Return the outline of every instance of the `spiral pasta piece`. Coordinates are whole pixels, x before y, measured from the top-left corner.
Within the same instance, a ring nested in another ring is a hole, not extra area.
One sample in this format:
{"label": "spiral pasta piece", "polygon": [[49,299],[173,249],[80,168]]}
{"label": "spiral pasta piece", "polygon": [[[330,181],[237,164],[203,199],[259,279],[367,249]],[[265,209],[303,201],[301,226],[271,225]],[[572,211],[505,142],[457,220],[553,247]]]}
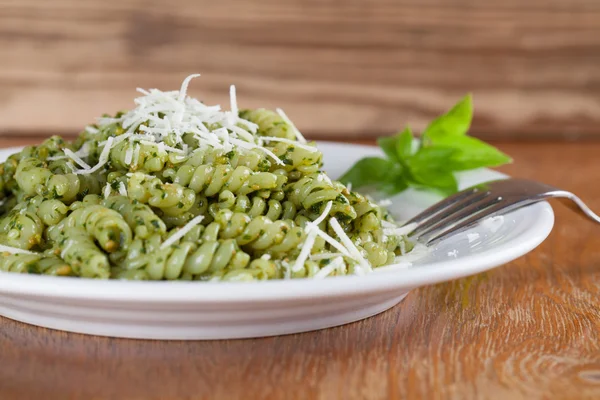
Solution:
{"label": "spiral pasta piece", "polygon": [[249,110],[244,110],[240,111],[240,117],[252,122],[258,125],[258,134],[264,136],[270,136],[295,140],[296,136],[292,126],[289,125],[286,120],[277,113],[271,110],[260,108],[261,109]]}
{"label": "spiral pasta piece", "polygon": [[160,148],[158,144],[148,144],[137,142],[122,141],[110,150],[109,158],[115,168],[127,171],[139,171],[148,173],[159,172],[163,170],[167,163],[179,160],[176,156],[171,156],[165,150]]}
{"label": "spiral pasta piece", "polygon": [[37,215],[46,226],[50,226],[55,225],[61,222],[66,216],[69,210],[69,207],[59,200],[55,199],[48,200],[43,200],[40,204],[37,210]]}
{"label": "spiral pasta piece", "polygon": [[104,251],[111,253],[121,249],[126,249],[132,241],[132,233],[130,227],[121,215],[116,211],[100,205],[83,206],[75,210],[58,224],[49,229],[49,236],[53,241],[58,241],[60,237],[66,235],[66,231],[72,228],[80,228],[84,230],[96,240]]}
{"label": "spiral pasta piece", "polygon": [[272,142],[266,147],[270,150],[282,161],[284,165],[279,167],[284,169],[289,172],[296,172],[296,174],[290,174],[290,179],[294,178],[298,178],[304,175],[316,173],[320,170],[323,164],[322,160],[323,156],[322,152],[315,148],[311,150],[299,146],[281,142]]}
{"label": "spiral pasta piece", "polygon": [[84,175],[68,174],[54,174],[41,160],[34,158],[25,158],[19,162],[15,175],[15,180],[19,187],[25,194],[30,196],[41,195],[46,198],[59,199],[67,203],[74,201],[80,196],[92,193],[100,194],[100,183],[92,177]]}
{"label": "spiral pasta piece", "polygon": [[60,239],[56,242],[61,258],[70,265],[74,273],[78,276],[92,278],[107,279],[110,275],[110,266],[108,258],[96,245],[93,240],[86,230],[76,227],[69,227],[63,231]]}
{"label": "spiral pasta piece", "polygon": [[219,209],[228,209],[240,213],[245,213],[251,218],[259,216],[264,216],[272,220],[282,219],[293,220],[296,215],[296,209],[292,202],[289,201],[281,202],[275,199],[266,199],[261,196],[250,196],[243,195],[235,196],[232,192],[225,190],[219,194],[218,202],[214,203],[209,206],[209,213],[214,216]]}
{"label": "spiral pasta piece", "polygon": [[190,255],[183,265],[184,272],[196,276],[206,274],[211,274],[226,270],[235,270],[245,268],[250,260],[250,256],[241,250],[235,240],[230,239],[225,240],[205,241],[193,252]]}
{"label": "spiral pasta piece", "polygon": [[260,258],[252,261],[247,268],[241,269],[236,269],[214,275],[215,276],[224,281],[246,281],[265,280],[282,278],[283,276],[281,262],[268,260],[264,258]]}
{"label": "spiral pasta piece", "polygon": [[45,226],[41,219],[37,215],[34,211],[27,210],[27,208],[15,209],[0,221],[0,242],[9,246],[28,250],[40,244]]}
{"label": "spiral pasta piece", "polygon": [[357,216],[356,210],[352,206],[340,188],[335,186],[329,178],[323,173],[317,173],[308,175],[296,182],[289,184],[285,189],[289,199],[295,204],[297,208],[301,208],[309,212],[317,215],[321,213],[329,201],[333,202],[329,215],[336,218],[342,222],[354,220]]}
{"label": "spiral pasta piece", "polygon": [[247,194],[261,190],[271,190],[282,186],[285,177],[267,172],[253,172],[249,167],[239,166],[235,168],[225,164],[215,166],[206,164],[195,168],[184,164],[177,172],[174,178],[174,183],[190,188],[196,193],[202,193],[208,197],[218,195],[222,190],[226,189],[235,194]]}
{"label": "spiral pasta piece", "polygon": [[[245,268],[250,260],[250,256],[241,250],[234,240],[217,240],[219,225],[213,224],[205,229],[201,226],[193,232],[189,232],[178,244],[167,247],[163,247],[159,236],[155,235],[146,240],[136,239],[130,248],[122,269],[116,272],[121,279],[135,279],[166,280],[182,279],[189,280],[201,276],[211,276],[222,271]],[[125,271],[145,271],[142,273]]]}
{"label": "spiral pasta piece", "polygon": [[160,209],[165,215],[174,217],[179,216],[190,210],[194,205],[196,201],[196,193],[191,189],[177,183],[163,183],[159,178],[140,173],[133,173],[128,180],[127,186],[128,196],[134,200]]}
{"label": "spiral pasta piece", "polygon": [[125,220],[137,237],[146,238],[154,234],[162,235],[166,233],[166,225],[153,211],[149,206],[139,203],[135,203],[123,196],[113,196],[103,201],[103,205],[118,212]]}
{"label": "spiral pasta piece", "polygon": [[220,237],[226,239],[235,239],[241,247],[275,254],[290,253],[294,251],[303,241],[305,237],[305,232],[301,227],[297,226],[291,221],[277,220],[279,221],[272,221],[268,218],[263,216],[252,218],[243,213],[235,213],[230,210],[224,209],[218,211],[213,217],[215,222],[221,226]]}
{"label": "spiral pasta piece", "polygon": [[42,274],[58,276],[67,276],[72,275],[72,271],[71,267],[58,257],[46,257],[42,255],[34,254],[3,254],[0,258],[0,270],[8,272],[25,273]]}

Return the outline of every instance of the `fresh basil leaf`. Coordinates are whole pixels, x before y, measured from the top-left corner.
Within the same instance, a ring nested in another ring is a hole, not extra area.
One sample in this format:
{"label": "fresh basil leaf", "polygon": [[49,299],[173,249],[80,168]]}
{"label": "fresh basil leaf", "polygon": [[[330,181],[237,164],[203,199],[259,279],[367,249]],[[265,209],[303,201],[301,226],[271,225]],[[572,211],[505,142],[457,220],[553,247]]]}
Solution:
{"label": "fresh basil leaf", "polygon": [[392,136],[381,137],[377,139],[377,143],[389,159],[405,165],[405,159],[409,157],[412,153],[413,135],[411,129],[408,127],[401,132]]}
{"label": "fresh basil leaf", "polygon": [[377,189],[389,195],[393,195],[401,192],[405,190],[409,187],[409,183],[405,174],[405,170],[400,164],[396,164],[389,172],[385,180],[376,186]]}
{"label": "fresh basil leaf", "polygon": [[406,159],[412,155],[412,147],[414,138],[410,127],[407,127],[399,134],[395,144],[395,150],[398,157],[401,162]]}
{"label": "fresh basil leaf", "polygon": [[436,145],[454,149],[458,151],[450,157],[448,161],[448,168],[454,171],[458,171],[467,170],[484,167],[496,167],[513,161],[509,156],[492,146],[478,139],[466,135],[461,137],[449,137],[439,140]]}
{"label": "fresh basil leaf", "polygon": [[377,141],[378,146],[379,146],[390,160],[399,161],[398,155],[396,150],[396,146],[400,135],[394,135],[392,136],[387,136],[378,138]]}
{"label": "fresh basil leaf", "polygon": [[427,127],[417,150],[413,151],[414,137],[409,127],[394,136],[381,138],[377,141],[387,158],[370,157],[359,161],[341,178],[343,182],[352,182],[356,187],[370,186],[390,194],[398,193],[409,187],[437,190],[447,195],[454,193],[458,190],[456,178],[453,172],[483,167],[492,167],[501,165],[511,161],[510,157],[490,145],[467,135],[471,122],[473,109],[471,95],[467,95],[449,111],[435,120]]}
{"label": "fresh basil leaf", "polygon": [[469,93],[449,111],[445,114],[437,118],[429,124],[423,133],[423,144],[425,147],[432,144],[437,144],[438,140],[450,136],[454,137],[459,136],[464,136],[468,132],[472,119],[473,112],[472,97]]}
{"label": "fresh basil leaf", "polygon": [[451,169],[448,168],[448,164],[451,157],[458,153],[457,149],[442,147],[428,147],[421,148],[418,152],[408,159],[408,165],[413,186],[418,187],[431,187],[436,188],[447,194],[456,192],[457,188],[457,181],[453,174]]}
{"label": "fresh basil leaf", "polygon": [[387,180],[389,172],[390,171],[395,168],[398,164],[391,160],[377,157],[366,157],[357,162],[338,180],[345,184],[350,183],[356,188],[371,185],[377,185]]}
{"label": "fresh basil leaf", "polygon": [[427,147],[421,149],[411,157],[407,159],[408,165],[410,170],[448,170],[447,164],[451,157],[458,153],[460,150],[449,147]]}
{"label": "fresh basil leaf", "polygon": [[458,190],[458,184],[453,172],[446,170],[424,169],[422,170],[417,170],[411,171],[412,184],[410,185],[419,188],[434,188],[439,190],[445,195],[450,195],[456,193]]}

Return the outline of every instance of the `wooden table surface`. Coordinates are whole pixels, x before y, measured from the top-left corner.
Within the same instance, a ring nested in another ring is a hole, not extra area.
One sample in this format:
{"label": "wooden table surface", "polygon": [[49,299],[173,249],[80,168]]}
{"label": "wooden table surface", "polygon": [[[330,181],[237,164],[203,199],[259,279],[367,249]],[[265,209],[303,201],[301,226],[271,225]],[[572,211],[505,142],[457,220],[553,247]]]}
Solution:
{"label": "wooden table surface", "polygon": [[76,133],[101,112],[111,112],[131,107],[135,87],[177,89],[186,75],[201,72],[202,77],[191,84],[189,93],[212,104],[229,105],[229,84],[236,84],[239,104],[248,107],[282,107],[303,131],[316,132],[343,140],[389,133],[408,123],[417,130],[472,90],[477,110],[472,127],[487,138],[526,137],[600,137],[600,3],[595,0],[337,0],[229,0],[209,1],[187,0],[162,1],[134,0],[0,0],[0,133],[36,134],[41,130]]}
{"label": "wooden table surface", "polygon": [[[43,329],[0,318],[0,399],[236,399],[285,399],[289,398],[346,399],[424,398],[491,399],[600,399],[600,227],[578,216],[559,204],[555,204],[556,227],[546,242],[530,254],[497,269],[468,278],[415,290],[398,306],[370,319],[340,327],[309,333],[253,340],[172,342],[128,340],[86,336]],[[502,170],[515,176],[533,178],[579,193],[595,210],[600,210],[600,143],[526,143],[504,142],[497,145],[515,158],[515,163]],[[0,139],[0,147],[17,144],[18,140]]]}

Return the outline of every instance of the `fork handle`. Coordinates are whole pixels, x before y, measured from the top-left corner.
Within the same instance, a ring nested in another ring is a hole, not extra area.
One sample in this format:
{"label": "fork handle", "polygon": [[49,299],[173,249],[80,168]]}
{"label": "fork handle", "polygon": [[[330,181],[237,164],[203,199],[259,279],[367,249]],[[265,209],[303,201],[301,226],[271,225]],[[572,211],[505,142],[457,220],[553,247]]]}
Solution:
{"label": "fork handle", "polygon": [[564,205],[580,214],[582,213],[586,216],[600,224],[600,217],[589,208],[579,197],[572,193],[567,191],[560,190],[556,190],[547,193],[546,196],[549,198],[555,198],[562,202]]}

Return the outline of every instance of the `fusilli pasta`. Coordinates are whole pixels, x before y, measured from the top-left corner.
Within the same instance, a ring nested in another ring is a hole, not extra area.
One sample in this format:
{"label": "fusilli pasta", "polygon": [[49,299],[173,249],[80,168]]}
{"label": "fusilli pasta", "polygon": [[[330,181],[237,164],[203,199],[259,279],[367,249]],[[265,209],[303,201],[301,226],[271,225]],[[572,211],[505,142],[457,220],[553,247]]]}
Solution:
{"label": "fusilli pasta", "polygon": [[238,111],[234,101],[231,111],[224,111],[187,96],[188,77],[179,91],[165,92],[155,89],[143,92],[134,109],[99,118],[97,124],[88,126],[72,143],[55,135],[36,146],[29,146],[0,163],[0,267],[1,271],[104,279],[222,281],[249,281],[275,279],[313,278],[367,272],[374,268],[389,264],[412,248],[406,237],[393,233],[394,222],[388,212],[368,198],[331,179],[322,171],[323,155],[313,142],[308,144],[283,112],[263,109]]}

